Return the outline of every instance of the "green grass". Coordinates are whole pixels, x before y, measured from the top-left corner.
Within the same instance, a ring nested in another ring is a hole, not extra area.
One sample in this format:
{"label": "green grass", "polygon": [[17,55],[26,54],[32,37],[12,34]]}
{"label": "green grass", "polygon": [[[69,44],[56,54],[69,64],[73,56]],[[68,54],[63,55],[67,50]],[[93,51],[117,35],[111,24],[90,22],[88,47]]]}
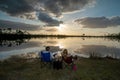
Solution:
{"label": "green grass", "polygon": [[40,66],[40,61],[38,59],[26,60],[18,58],[19,59],[15,58],[17,59],[9,59],[0,62],[0,80],[120,80],[120,60],[104,59],[89,59],[81,58],[76,62],[77,66],[77,71],[72,71],[71,69],[67,68],[65,68],[61,70],[54,70],[47,67],[46,66],[42,68]]}

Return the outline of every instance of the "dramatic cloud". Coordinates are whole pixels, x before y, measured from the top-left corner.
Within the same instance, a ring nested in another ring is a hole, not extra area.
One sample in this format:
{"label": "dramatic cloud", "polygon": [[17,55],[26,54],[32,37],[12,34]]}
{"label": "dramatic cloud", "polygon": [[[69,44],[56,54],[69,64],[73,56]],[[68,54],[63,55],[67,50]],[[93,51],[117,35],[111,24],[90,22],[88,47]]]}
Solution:
{"label": "dramatic cloud", "polygon": [[56,32],[58,30],[55,28],[46,28],[45,31],[50,32]]}
{"label": "dramatic cloud", "polygon": [[109,18],[103,17],[94,17],[96,18],[89,17],[75,20],[75,22],[77,22],[79,24],[83,25],[84,28],[104,28],[111,27],[115,27],[120,25],[120,16],[116,16],[116,17]]}
{"label": "dramatic cloud", "polygon": [[36,15],[36,12],[32,12],[30,13],[26,13],[22,15],[19,15],[18,17],[26,19],[35,20],[33,19],[38,19]]}
{"label": "dramatic cloud", "polygon": [[0,0],[0,10],[1,10],[8,13],[9,14],[13,16],[23,14],[27,12],[31,12],[34,11],[32,6],[29,6],[31,5],[27,3],[26,0]]}
{"label": "dramatic cloud", "polygon": [[[18,16],[22,18],[33,19],[38,19],[44,22],[48,25],[55,26],[57,26],[62,22],[55,19],[51,18],[54,16],[54,17],[58,17],[62,15],[62,13],[71,12],[78,10],[80,10],[89,5],[90,4],[94,3],[95,0],[0,0],[0,10],[7,13],[11,16],[15,16],[19,17]],[[34,14],[32,13],[37,13],[37,12],[40,14]],[[44,16],[44,20],[43,18]]]}
{"label": "dramatic cloud", "polygon": [[57,16],[58,16],[65,12],[70,12],[82,9],[84,7],[94,2],[96,0],[40,0],[40,3],[42,7],[45,11],[50,12]]}
{"label": "dramatic cloud", "polygon": [[[47,23],[47,26],[59,26],[60,23],[62,23],[62,21],[58,21],[52,18],[48,15],[44,13],[40,13],[39,11],[38,19],[40,19],[42,21]],[[42,15],[42,16],[41,17],[41,15]]]}
{"label": "dramatic cloud", "polygon": [[16,30],[17,29],[26,30],[31,31],[35,31],[41,28],[39,27],[41,26],[27,24],[18,22],[14,22],[2,20],[0,20],[0,28],[11,28]]}

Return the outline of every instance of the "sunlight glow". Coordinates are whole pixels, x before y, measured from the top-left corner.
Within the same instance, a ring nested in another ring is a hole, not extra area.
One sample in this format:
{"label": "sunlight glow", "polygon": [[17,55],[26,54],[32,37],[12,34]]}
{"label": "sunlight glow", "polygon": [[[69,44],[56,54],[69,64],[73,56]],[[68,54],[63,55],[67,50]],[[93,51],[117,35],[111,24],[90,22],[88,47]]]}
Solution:
{"label": "sunlight glow", "polygon": [[57,44],[55,45],[61,47],[59,48],[64,48],[64,47],[61,43],[59,43]]}
{"label": "sunlight glow", "polygon": [[60,31],[61,31],[66,27],[65,24],[60,24],[59,27],[56,28]]}

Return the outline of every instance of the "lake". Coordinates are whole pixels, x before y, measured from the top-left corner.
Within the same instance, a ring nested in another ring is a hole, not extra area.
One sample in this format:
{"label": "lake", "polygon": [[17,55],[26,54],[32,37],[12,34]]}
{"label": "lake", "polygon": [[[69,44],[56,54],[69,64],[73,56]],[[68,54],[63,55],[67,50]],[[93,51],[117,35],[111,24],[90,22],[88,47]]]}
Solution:
{"label": "lake", "polygon": [[38,54],[37,53],[45,48],[45,46],[59,46],[59,48],[67,48],[70,54],[76,54],[82,57],[89,57],[90,55],[90,53],[95,53],[95,54],[100,56],[103,57],[107,56],[111,56],[115,58],[120,58],[120,42],[117,40],[112,40],[105,38],[93,38],[77,37],[69,37],[67,38],[40,38],[26,39],[22,40],[8,41],[4,40],[0,41],[0,59],[5,59],[11,56],[12,55],[16,55],[30,53],[34,53]]}

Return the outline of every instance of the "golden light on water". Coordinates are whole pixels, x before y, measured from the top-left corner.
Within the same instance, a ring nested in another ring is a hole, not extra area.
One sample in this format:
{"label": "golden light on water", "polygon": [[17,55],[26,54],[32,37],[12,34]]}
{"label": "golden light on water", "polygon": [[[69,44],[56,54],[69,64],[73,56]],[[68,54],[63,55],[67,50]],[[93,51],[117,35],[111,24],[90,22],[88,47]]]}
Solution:
{"label": "golden light on water", "polygon": [[54,46],[59,46],[59,48],[64,48],[64,46],[60,43],[59,43]]}

